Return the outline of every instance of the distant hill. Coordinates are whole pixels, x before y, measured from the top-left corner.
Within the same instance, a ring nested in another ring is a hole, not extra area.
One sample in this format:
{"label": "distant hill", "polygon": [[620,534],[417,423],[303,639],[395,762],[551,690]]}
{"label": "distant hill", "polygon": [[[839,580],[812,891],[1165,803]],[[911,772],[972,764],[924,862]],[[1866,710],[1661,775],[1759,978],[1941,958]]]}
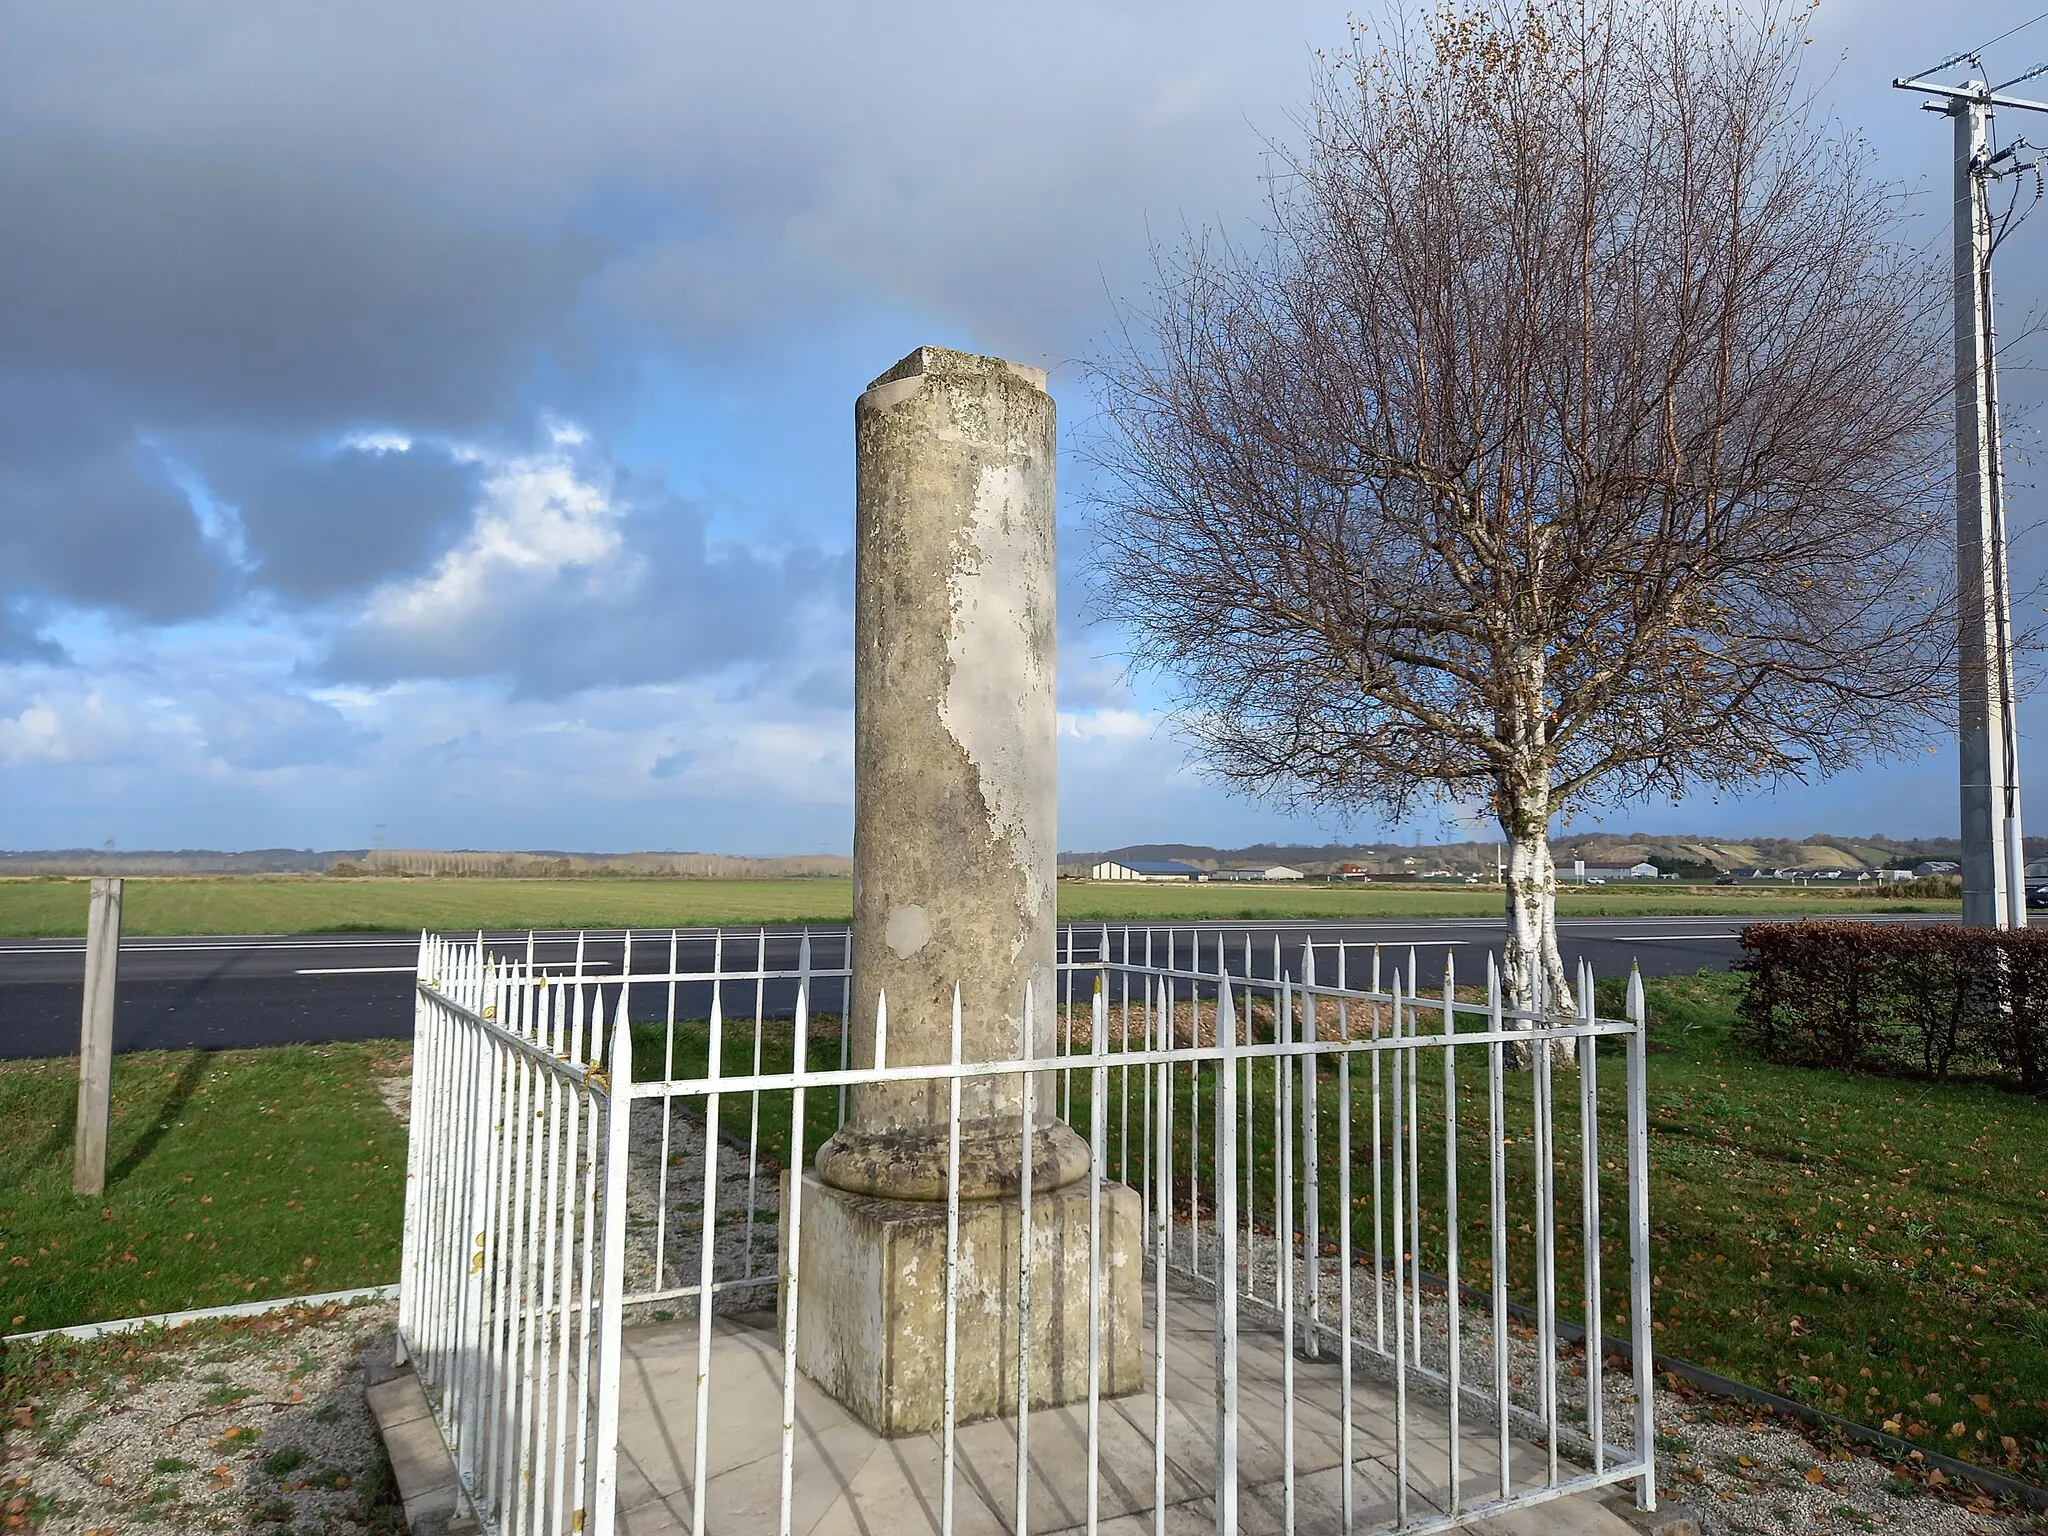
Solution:
{"label": "distant hill", "polygon": [[[1625,866],[1644,861],[1709,867],[1724,871],[1770,868],[1858,870],[1902,866],[1928,859],[1960,859],[1962,846],[1957,838],[1895,839],[1880,835],[1858,837],[1818,834],[1802,839],[1596,833],[1569,834],[1552,840],[1554,858],[1567,869],[1575,858],[1596,866]],[[1311,875],[1333,874],[1345,863],[1361,864],[1376,873],[1442,869],[1457,873],[1492,873],[1500,844],[1487,841],[1426,845],[1396,844],[1258,845],[1231,849],[1189,844],[1144,844],[1093,852],[1061,853],[1061,869],[1076,873],[1104,859],[1181,861],[1206,870],[1263,863],[1289,865]],[[2048,837],[2025,839],[2029,858],[2048,857]]]}
{"label": "distant hill", "polygon": [[310,873],[324,871],[339,861],[359,861],[368,850],[324,850],[272,848],[234,852],[202,849],[162,850],[109,850],[71,849],[26,851],[0,850],[0,876],[67,875],[135,875]]}
{"label": "distant hill", "polygon": [[688,852],[582,853],[551,850],[528,851],[311,849],[132,851],[74,850],[0,851],[0,876],[81,875],[166,876],[324,873],[340,877],[386,875],[442,877],[549,878],[645,876],[692,878],[792,878],[851,875],[852,860],[831,854],[762,858]]}

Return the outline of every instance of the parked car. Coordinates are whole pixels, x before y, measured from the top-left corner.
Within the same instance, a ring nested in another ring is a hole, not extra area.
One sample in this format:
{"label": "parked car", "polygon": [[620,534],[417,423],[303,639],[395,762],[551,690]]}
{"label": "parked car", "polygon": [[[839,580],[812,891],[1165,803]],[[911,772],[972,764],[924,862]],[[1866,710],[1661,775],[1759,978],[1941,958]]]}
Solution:
{"label": "parked car", "polygon": [[1713,883],[1717,886],[1733,886],[1738,884],[1738,878],[1733,874],[1724,874],[1717,877]]}
{"label": "parked car", "polygon": [[2026,887],[2026,906],[2030,908],[2048,908],[2048,884],[2039,884]]}

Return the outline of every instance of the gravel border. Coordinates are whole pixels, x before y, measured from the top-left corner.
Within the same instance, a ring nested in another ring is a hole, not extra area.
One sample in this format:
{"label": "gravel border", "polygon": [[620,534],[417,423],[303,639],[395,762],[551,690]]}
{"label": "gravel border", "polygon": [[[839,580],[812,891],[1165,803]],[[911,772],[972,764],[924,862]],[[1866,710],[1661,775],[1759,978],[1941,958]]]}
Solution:
{"label": "gravel border", "polygon": [[113,1536],[114,1532],[239,1530],[393,1536],[405,1529],[390,1466],[364,1397],[365,1367],[393,1347],[394,1303],[304,1308],[91,1341],[50,1340],[6,1351],[5,1525],[55,1536]]}

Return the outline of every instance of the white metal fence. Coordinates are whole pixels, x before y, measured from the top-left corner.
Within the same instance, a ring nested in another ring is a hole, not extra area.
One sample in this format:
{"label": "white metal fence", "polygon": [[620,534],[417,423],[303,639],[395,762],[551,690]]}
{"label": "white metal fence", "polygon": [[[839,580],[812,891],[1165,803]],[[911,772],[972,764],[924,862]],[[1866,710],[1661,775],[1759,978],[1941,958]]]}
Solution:
{"label": "white metal fence", "polygon": [[399,1315],[400,1348],[413,1362],[475,1512],[493,1532],[610,1534],[615,1506],[627,1116],[631,1078],[630,1033],[616,1008],[610,1028],[589,989],[556,983],[534,966],[491,958],[477,945],[423,937],[419,962]]}
{"label": "white metal fence", "polygon": [[[610,1530],[622,1316],[683,1328],[695,1352],[673,1452],[677,1529],[792,1529],[814,1446],[797,1407],[802,1183],[780,1173],[806,1167],[860,1082],[939,1083],[957,1108],[963,1081],[1017,1077],[1028,1117],[1059,1114],[1089,1141],[1096,1171],[1139,1191],[1143,1211],[1147,1390],[1111,1404],[1100,1392],[1093,1330],[1086,1401],[1004,1418],[1014,1488],[994,1510],[984,1466],[987,1426],[964,1427],[952,1411],[960,1189],[948,1188],[946,1413],[921,1498],[935,1528],[1067,1529],[1145,1512],[1162,1532],[1194,1469],[1219,1533],[1237,1529],[1243,1500],[1264,1501],[1283,1530],[1437,1531],[1602,1485],[1631,1482],[1646,1508],[1654,1494],[1643,999],[1632,976],[1621,1018],[1597,1017],[1590,972],[1570,1017],[1520,1015],[1505,1006],[1491,959],[1481,987],[1459,990],[1450,951],[1426,997],[1412,949],[1397,964],[1366,944],[1262,940],[1205,929],[1092,928],[1064,933],[1055,1008],[1056,1059],[913,1063],[850,1060],[845,934],[673,933],[527,940],[501,959],[479,938],[423,945],[402,1326],[486,1525],[498,1530],[573,1531],[588,1468],[594,1529]],[[721,1503],[721,1314],[758,1317],[772,1303],[779,1415],[779,1486],[767,1507]],[[1086,1447],[1072,1490],[1032,1461],[1037,1422]],[[630,1030],[609,1029],[610,1078],[598,1070],[598,1018],[636,1019],[648,1081],[630,1082]],[[1175,1450],[1194,1373],[1214,1415],[1198,1452]],[[1168,1345],[1178,1318],[1213,1338],[1203,1361]],[[1149,1486],[1132,1493],[1130,1434],[1149,1430]],[[1091,1319],[1103,1218],[1089,1200]],[[1609,1370],[1607,1341],[1623,1334],[1632,1366]],[[1028,1158],[1017,1217],[1028,1234],[1032,1208]],[[1104,1481],[1106,1411],[1120,1463]],[[1015,1380],[1032,1380],[1027,1328]]]}

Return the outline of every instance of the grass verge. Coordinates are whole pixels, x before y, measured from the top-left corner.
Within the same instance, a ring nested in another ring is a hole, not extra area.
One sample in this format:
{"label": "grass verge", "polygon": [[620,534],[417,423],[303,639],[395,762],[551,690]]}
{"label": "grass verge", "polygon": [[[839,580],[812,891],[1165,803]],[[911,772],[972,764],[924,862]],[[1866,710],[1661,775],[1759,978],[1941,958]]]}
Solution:
{"label": "grass verge", "polygon": [[[247,876],[128,879],[124,900],[123,931],[131,935],[300,933],[363,930],[685,927],[847,922],[852,914],[851,882],[843,879],[761,880],[607,879],[531,880]],[[1464,886],[1248,889],[1238,885],[1062,884],[1058,893],[1060,916],[1071,921],[1162,922],[1210,919],[1493,917],[1502,911],[1498,891]],[[1698,889],[1608,887],[1562,894],[1559,911],[1568,916],[1758,915],[1960,910],[1957,903],[1926,899],[1908,902],[1815,887]],[[89,882],[83,878],[0,878],[0,938],[83,935]]]}
{"label": "grass verge", "polygon": [[397,1277],[405,1135],[375,1089],[378,1068],[403,1069],[405,1047],[375,1042],[220,1052],[140,1052],[115,1058],[106,1192],[99,1200],[74,1196],[70,1188],[77,1087],[76,1059],[0,1062],[0,1163],[9,1173],[0,1190],[0,1332],[20,1332],[92,1321],[388,1283]]}

